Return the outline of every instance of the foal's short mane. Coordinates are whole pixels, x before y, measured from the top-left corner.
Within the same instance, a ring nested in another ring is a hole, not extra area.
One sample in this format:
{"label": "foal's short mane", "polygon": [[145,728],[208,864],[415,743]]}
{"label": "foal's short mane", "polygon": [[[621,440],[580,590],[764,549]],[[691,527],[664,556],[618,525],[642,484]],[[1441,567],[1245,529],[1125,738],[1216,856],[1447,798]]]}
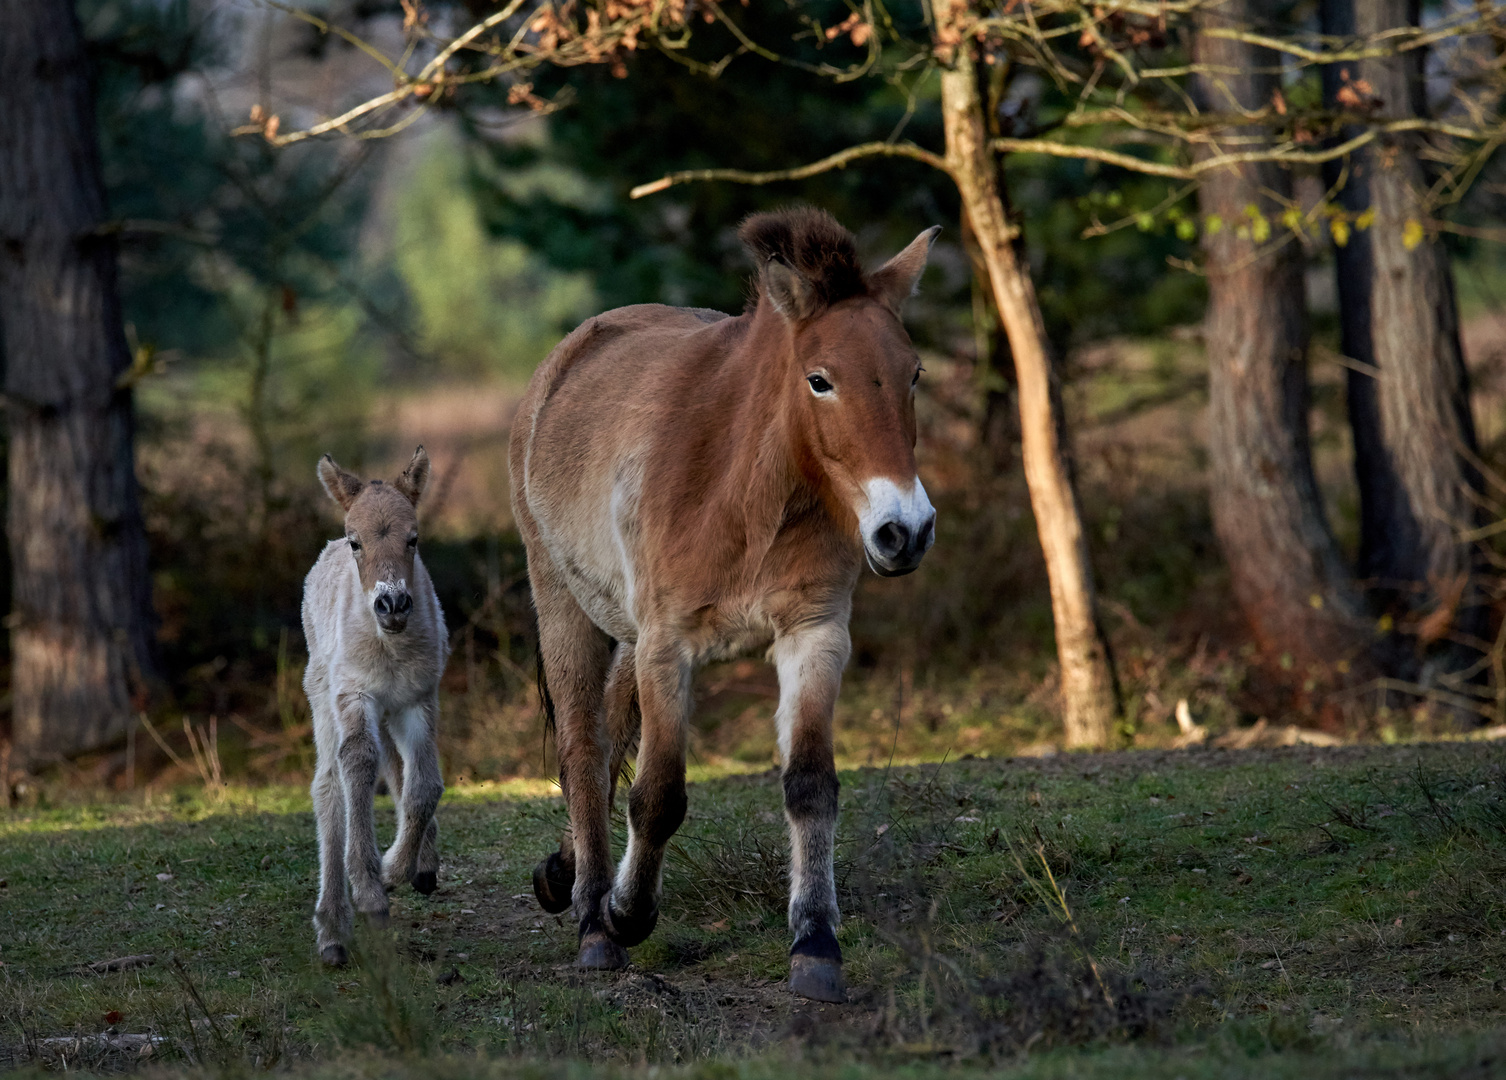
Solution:
{"label": "foal's short mane", "polygon": [[822,305],[830,305],[849,298],[868,294],[868,286],[857,255],[855,237],[826,212],[816,208],[803,206],[755,214],[745,219],[739,230],[739,237],[762,267],[771,260],[778,260],[798,271],[814,291],[815,297]]}

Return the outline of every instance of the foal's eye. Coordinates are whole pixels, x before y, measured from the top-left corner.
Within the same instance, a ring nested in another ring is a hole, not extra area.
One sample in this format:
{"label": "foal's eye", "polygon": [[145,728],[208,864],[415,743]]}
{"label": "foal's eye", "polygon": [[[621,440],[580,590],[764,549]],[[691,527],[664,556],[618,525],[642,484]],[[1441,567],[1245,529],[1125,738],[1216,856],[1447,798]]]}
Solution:
{"label": "foal's eye", "polygon": [[410,536],[407,540],[407,546],[411,549],[416,548],[418,541],[418,537],[416,536]]}
{"label": "foal's eye", "polygon": [[816,372],[807,376],[807,381],[813,392],[819,395],[823,395],[831,392],[833,388],[832,384],[824,377]]}
{"label": "foal's eye", "polygon": [[347,538],[351,549],[353,553],[359,555],[362,549],[362,546],[359,541],[354,538]]}

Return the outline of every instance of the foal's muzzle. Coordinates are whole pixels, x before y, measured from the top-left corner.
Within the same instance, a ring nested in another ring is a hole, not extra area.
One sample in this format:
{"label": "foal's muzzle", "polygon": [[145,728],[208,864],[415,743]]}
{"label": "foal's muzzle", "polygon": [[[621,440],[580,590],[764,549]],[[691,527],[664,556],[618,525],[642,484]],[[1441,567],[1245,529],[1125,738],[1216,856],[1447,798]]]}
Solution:
{"label": "foal's muzzle", "polygon": [[935,515],[932,513],[917,525],[913,526],[901,520],[893,519],[886,521],[865,538],[865,550],[870,567],[879,575],[889,577],[901,576],[917,570],[923,557],[934,542]]}
{"label": "foal's muzzle", "polygon": [[373,610],[380,628],[386,633],[400,633],[405,630],[412,607],[412,598],[410,593],[405,590],[386,589],[380,592],[373,602]]}

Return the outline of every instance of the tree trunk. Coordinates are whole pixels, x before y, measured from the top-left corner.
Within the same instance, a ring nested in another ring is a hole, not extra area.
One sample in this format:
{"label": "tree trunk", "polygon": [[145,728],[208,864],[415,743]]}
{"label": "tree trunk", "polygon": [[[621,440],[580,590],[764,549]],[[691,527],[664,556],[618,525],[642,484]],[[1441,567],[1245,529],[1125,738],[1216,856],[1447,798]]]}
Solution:
{"label": "tree trunk", "polygon": [[961,194],[964,209],[987,265],[995,302],[1009,340],[1017,374],[1024,469],[1048,573],[1061,675],[1062,699],[1067,744],[1074,747],[1099,747],[1111,743],[1118,714],[1117,688],[1106,644],[1097,621],[1096,600],[1086,537],[1072,483],[1043,319],[1028,271],[1014,245],[1017,231],[1008,220],[989,145],[972,44],[962,33],[967,6],[948,3],[934,6],[938,41],[957,41],[951,66],[942,72],[942,98],[948,166]]}
{"label": "tree trunk", "polygon": [[[1260,646],[1270,655],[1288,658],[1303,672],[1329,671],[1336,662],[1351,664],[1365,653],[1369,640],[1362,600],[1327,524],[1310,457],[1306,318],[1302,258],[1298,245],[1287,243],[1270,252],[1254,235],[1247,208],[1256,206],[1268,222],[1279,218],[1293,188],[1289,171],[1267,162],[1208,173],[1198,191],[1204,221],[1216,216],[1224,227],[1204,229],[1209,298],[1205,329],[1209,376],[1210,499],[1213,522],[1230,574],[1234,595]],[[1200,34],[1196,41],[1196,61],[1221,72],[1216,79],[1199,79],[1199,105],[1207,111],[1257,110],[1269,105],[1279,85],[1280,58],[1268,49]],[[1258,25],[1271,0],[1237,0],[1199,14],[1200,27]],[[1211,157],[1219,148],[1205,145],[1198,154]],[[1248,139],[1259,131],[1245,126],[1238,133]]]}
{"label": "tree trunk", "polygon": [[996,477],[1012,469],[1021,434],[1015,370],[1007,335],[993,303],[990,272],[965,214],[962,220],[962,245],[971,266],[972,317],[975,345],[974,373],[982,405],[977,432],[980,466]]}
{"label": "tree trunk", "polygon": [[150,600],[145,541],[134,474],[132,399],[120,376],[130,367],[119,304],[114,247],[99,233],[107,212],[82,33],[70,0],[0,0],[0,204],[0,339],[9,440],[7,528],[15,579],[11,617],[13,737],[20,761],[32,763],[105,745],[124,733],[135,712],[133,698],[150,669]]}
{"label": "tree trunk", "polygon": [[[1339,201],[1352,216],[1373,212],[1373,221],[1336,250],[1343,354],[1359,363],[1348,373],[1348,398],[1362,517],[1358,570],[1382,608],[1396,611],[1400,624],[1424,646],[1455,631],[1478,635],[1486,612],[1471,582],[1476,557],[1459,535],[1479,521],[1471,492],[1480,480],[1470,461],[1476,447],[1450,264],[1446,250],[1421,227],[1427,215],[1419,197],[1428,184],[1419,156],[1421,137],[1414,132],[1387,136],[1352,156]],[[1331,65],[1324,72],[1325,95],[1334,108],[1392,118],[1426,116],[1421,49],[1400,56]],[[1418,0],[1322,0],[1322,32],[1335,35],[1367,35],[1418,23]],[[1415,669],[1418,650],[1408,647],[1397,656]],[[1344,165],[1337,162],[1329,171],[1330,183],[1340,179]]]}

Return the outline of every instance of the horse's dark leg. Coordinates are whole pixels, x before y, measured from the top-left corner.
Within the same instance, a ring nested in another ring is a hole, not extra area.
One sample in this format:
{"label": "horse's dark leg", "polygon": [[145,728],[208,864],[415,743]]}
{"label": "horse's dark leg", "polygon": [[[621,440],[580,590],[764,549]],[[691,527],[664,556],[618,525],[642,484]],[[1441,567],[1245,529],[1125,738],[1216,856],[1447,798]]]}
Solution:
{"label": "horse's dark leg", "polygon": [[541,660],[548,692],[553,702],[562,786],[570,813],[569,849],[549,857],[535,872],[535,891],[544,907],[557,909],[567,887],[579,925],[579,966],[593,968],[620,968],[628,962],[625,952],[606,937],[601,922],[600,901],[611,883],[608,764],[611,750],[602,708],[610,658],[610,639],[590,621],[563,583],[546,552],[529,545],[529,571],[539,623]]}
{"label": "horse's dark leg", "polygon": [[603,922],[610,937],[622,946],[634,946],[647,938],[657,923],[664,851],[686,814],[685,760],[690,698],[691,665],[674,642],[657,642],[648,634],[639,640],[636,650],[638,698],[641,710],[641,740],[634,779],[628,798],[629,840],[614,883],[602,905]]}
{"label": "horse's dark leg", "polygon": [[838,808],[838,786],[832,746],[832,715],[850,645],[845,624],[823,624],[778,639],[773,651],[780,682],[780,704],[776,718],[781,752],[784,798],[791,843],[791,887],[789,920],[794,939],[791,951],[791,988],[801,996],[826,1002],[845,1001],[842,955],[835,934],[839,921],[834,882],[834,837]]}

